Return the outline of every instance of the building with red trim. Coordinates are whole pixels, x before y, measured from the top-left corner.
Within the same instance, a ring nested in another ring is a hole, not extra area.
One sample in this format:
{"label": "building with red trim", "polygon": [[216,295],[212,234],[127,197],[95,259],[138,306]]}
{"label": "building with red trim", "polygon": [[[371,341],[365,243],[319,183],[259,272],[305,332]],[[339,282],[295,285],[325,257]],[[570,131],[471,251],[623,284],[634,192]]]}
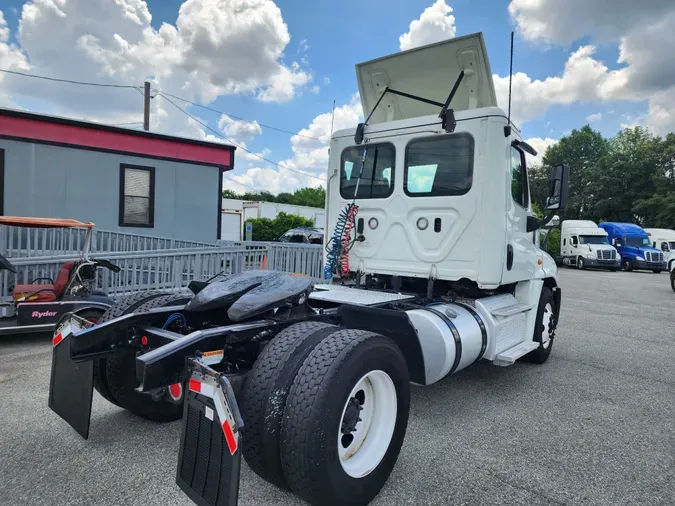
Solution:
{"label": "building with red trim", "polygon": [[235,147],[225,144],[208,142],[0,108],[0,215],[39,217],[68,218],[94,222],[99,229],[198,241],[214,241],[220,238],[222,183],[223,172],[233,169]]}

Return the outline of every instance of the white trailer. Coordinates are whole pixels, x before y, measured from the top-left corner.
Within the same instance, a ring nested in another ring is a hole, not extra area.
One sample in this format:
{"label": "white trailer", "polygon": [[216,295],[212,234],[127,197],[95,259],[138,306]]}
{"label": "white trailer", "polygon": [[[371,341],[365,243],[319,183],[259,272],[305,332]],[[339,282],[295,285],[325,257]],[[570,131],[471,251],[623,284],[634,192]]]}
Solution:
{"label": "white trailer", "polygon": [[619,269],[621,265],[621,258],[616,248],[609,244],[608,233],[594,222],[589,220],[564,220],[561,225],[560,244],[560,251],[563,265],[574,266],[580,269],[593,268],[609,269],[613,272]]}
{"label": "white trailer", "polygon": [[324,209],[305,206],[300,206],[270,202],[243,201],[244,220],[259,218],[264,218],[275,219],[280,212],[297,215],[314,220],[314,228],[323,228],[325,224],[325,213]]}

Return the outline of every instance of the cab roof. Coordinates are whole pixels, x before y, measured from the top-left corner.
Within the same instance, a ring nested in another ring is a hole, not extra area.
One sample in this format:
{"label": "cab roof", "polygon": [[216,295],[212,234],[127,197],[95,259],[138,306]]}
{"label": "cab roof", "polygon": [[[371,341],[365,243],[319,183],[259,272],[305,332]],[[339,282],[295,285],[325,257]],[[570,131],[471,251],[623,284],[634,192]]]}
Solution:
{"label": "cab roof", "polygon": [[647,233],[639,226],[635,224],[630,223],[614,222],[603,222],[598,225],[603,228],[608,228],[615,232],[626,234],[630,234],[642,236],[647,236]]}

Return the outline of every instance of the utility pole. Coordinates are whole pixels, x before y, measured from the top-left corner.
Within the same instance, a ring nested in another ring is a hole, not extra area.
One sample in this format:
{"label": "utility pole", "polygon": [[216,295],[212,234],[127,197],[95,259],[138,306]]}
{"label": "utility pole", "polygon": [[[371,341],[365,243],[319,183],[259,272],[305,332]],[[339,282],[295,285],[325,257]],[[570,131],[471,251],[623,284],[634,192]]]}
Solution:
{"label": "utility pole", "polygon": [[144,130],[149,131],[150,117],[150,82],[145,81],[144,86],[144,117],[143,126]]}

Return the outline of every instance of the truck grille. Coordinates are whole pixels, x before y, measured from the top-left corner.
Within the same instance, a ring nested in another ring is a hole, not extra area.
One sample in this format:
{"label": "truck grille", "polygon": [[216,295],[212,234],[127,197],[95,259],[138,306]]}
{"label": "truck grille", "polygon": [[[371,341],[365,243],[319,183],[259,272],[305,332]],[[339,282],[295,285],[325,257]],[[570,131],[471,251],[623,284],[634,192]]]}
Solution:
{"label": "truck grille", "polygon": [[647,262],[656,263],[663,263],[663,253],[661,252],[646,252],[645,258]]}
{"label": "truck grille", "polygon": [[612,260],[616,259],[616,251],[612,250],[599,250],[596,252],[598,260]]}

